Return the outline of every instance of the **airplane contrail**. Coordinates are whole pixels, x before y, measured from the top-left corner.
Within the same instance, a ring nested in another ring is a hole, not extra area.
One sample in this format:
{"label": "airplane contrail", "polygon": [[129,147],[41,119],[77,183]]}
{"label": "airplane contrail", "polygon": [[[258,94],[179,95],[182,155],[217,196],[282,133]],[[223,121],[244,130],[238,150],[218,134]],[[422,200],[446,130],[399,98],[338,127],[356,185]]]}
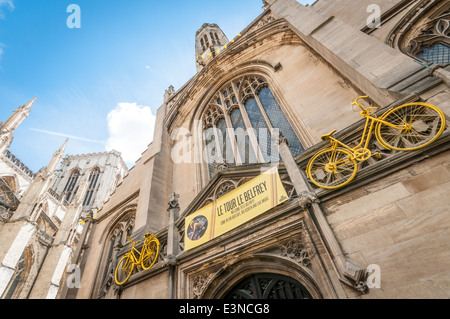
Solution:
{"label": "airplane contrail", "polygon": [[62,133],[55,132],[39,129],[34,128],[30,128],[31,131],[33,131],[50,135],[57,136],[65,137],[71,139],[82,141],[90,143],[101,144],[103,145],[107,143],[104,141],[95,140],[66,134]]}

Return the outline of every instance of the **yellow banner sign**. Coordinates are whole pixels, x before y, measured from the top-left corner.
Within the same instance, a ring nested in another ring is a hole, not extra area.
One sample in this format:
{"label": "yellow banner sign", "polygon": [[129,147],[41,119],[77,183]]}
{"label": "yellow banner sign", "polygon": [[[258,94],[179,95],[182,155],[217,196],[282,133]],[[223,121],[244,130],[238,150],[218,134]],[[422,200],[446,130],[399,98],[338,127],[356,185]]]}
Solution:
{"label": "yellow banner sign", "polygon": [[287,194],[282,184],[279,176],[278,169],[275,167],[257,177],[189,216],[185,220],[185,251],[199,246],[243,224],[288,200]]}

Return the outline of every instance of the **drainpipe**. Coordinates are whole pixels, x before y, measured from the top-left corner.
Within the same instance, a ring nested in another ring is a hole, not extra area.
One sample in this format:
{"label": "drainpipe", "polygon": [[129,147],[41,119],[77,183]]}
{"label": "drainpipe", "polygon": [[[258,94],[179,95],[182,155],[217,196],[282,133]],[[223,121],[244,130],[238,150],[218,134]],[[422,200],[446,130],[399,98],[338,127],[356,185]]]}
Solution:
{"label": "drainpipe", "polygon": [[175,224],[179,217],[180,208],[178,200],[180,195],[174,193],[169,196],[169,206],[168,210],[169,216],[168,235],[167,240],[167,257],[164,261],[169,268],[168,296],[168,299],[176,299],[176,273],[177,261],[176,257],[179,252],[179,235],[178,230]]}

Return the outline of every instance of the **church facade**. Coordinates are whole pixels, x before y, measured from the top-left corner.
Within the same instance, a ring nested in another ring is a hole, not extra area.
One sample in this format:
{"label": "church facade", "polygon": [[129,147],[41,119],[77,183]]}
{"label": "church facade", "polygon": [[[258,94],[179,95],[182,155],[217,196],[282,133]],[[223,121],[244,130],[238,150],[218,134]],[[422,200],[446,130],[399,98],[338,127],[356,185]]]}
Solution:
{"label": "church facade", "polygon": [[30,113],[36,98],[18,109],[4,122],[0,124],[0,239],[2,243],[0,249],[0,298],[5,299],[51,299],[60,298],[71,293],[62,283],[67,279],[66,269],[80,269],[81,265],[79,261],[84,252],[83,244],[90,231],[89,223],[96,211],[116,188],[128,171],[119,153],[115,151],[105,153],[64,156],[68,140],[55,153],[48,164],[37,173],[33,172],[8,150],[12,142],[14,131]]}
{"label": "church facade", "polygon": [[[431,146],[412,152],[389,151],[372,138],[369,148],[375,156],[360,164],[356,178],[346,186],[336,189],[317,188],[306,176],[307,164],[316,153],[330,146],[320,136],[336,129],[335,137],[349,145],[357,145],[364,129],[364,121],[358,112],[352,112],[351,102],[359,96],[370,96],[370,106],[379,108],[376,114],[380,116],[393,107],[416,102],[425,102],[439,107],[447,118],[450,113],[450,46],[449,35],[450,3],[441,0],[386,1],[319,0],[311,6],[304,6],[294,0],[265,0],[263,13],[231,41],[216,24],[204,24],[197,33],[195,51],[198,72],[180,89],[169,88],[165,94],[164,104],[158,109],[154,140],[90,223],[92,228],[81,263],[83,267],[81,286],[71,297],[82,299],[127,299],[318,298],[335,299],[358,298],[448,298],[450,294],[449,222],[450,160],[448,130]],[[187,224],[198,213],[236,191],[275,166],[287,197],[282,203],[192,248],[186,241],[201,237],[206,229],[206,219]],[[115,270],[119,260],[132,249],[128,237],[134,241],[143,240],[146,233],[156,234],[161,244],[158,259],[150,270],[136,269],[124,285],[116,284]],[[369,25],[369,6],[374,4],[381,10],[380,25]]]}

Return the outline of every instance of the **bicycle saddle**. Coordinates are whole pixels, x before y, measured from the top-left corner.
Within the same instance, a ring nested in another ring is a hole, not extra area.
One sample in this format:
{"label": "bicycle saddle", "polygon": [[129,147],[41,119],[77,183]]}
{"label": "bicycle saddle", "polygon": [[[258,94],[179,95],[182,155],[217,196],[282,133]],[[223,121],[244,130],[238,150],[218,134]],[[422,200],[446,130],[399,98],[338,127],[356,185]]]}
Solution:
{"label": "bicycle saddle", "polygon": [[333,131],[325,135],[322,135],[321,138],[324,142],[325,141],[331,138],[337,131],[338,130],[333,130]]}

